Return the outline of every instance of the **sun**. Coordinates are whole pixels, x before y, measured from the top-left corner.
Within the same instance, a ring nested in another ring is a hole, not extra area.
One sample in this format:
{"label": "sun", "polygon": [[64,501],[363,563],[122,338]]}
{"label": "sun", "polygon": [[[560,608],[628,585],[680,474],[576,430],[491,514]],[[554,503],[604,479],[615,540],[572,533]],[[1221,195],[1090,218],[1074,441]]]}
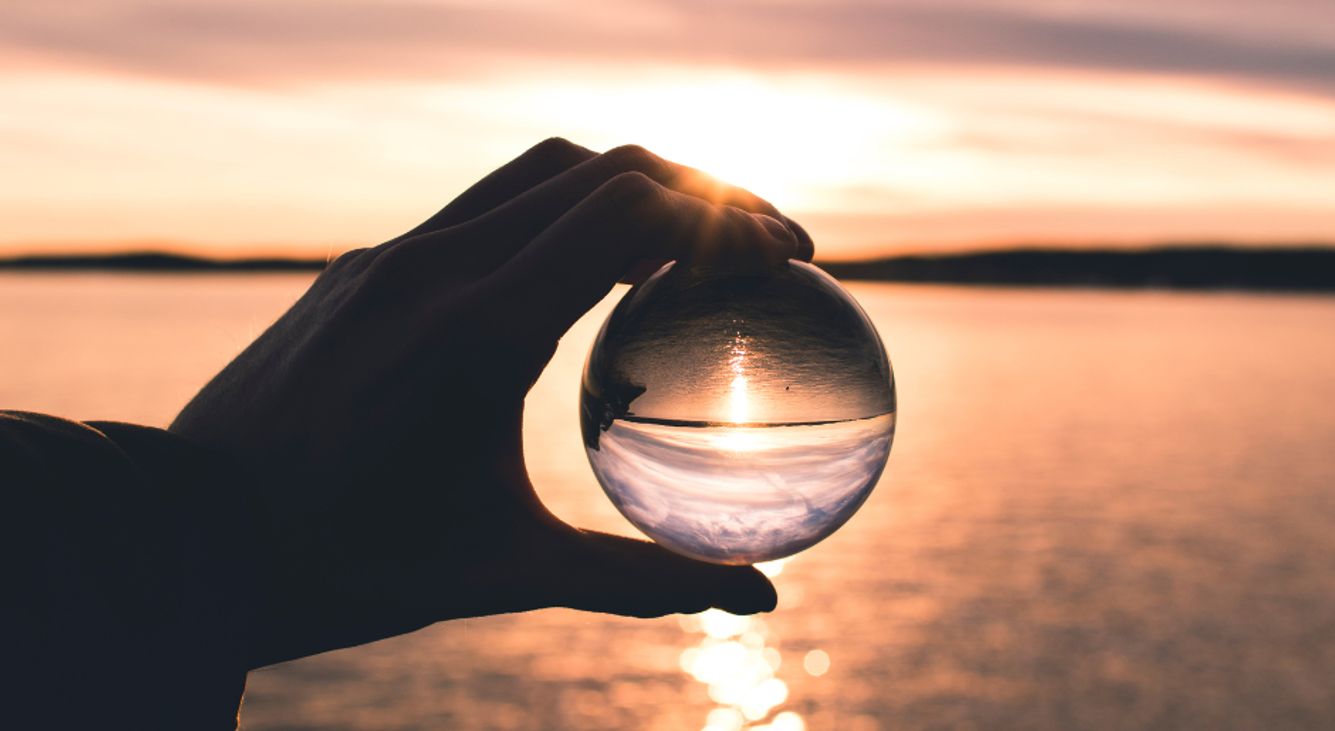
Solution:
{"label": "sun", "polygon": [[745,375],[738,374],[734,376],[730,383],[729,400],[729,422],[736,424],[742,424],[747,422],[749,417],[749,397],[747,389],[747,379]]}
{"label": "sun", "polygon": [[[636,131],[643,136],[645,146],[670,159],[697,168],[718,179],[750,190],[781,206],[799,207],[810,202],[810,190],[840,177],[839,150],[831,150],[828,137],[829,120],[822,120],[817,109],[823,106],[819,101],[746,78],[725,78],[706,82],[664,83],[643,92],[657,99],[654,116],[641,118]],[[826,155],[813,154],[819,147]]]}
{"label": "sun", "polygon": [[553,111],[555,124],[580,143],[603,149],[633,141],[666,158],[698,169],[725,182],[751,190],[784,210],[824,208],[844,190],[874,184],[885,171],[870,165],[887,141],[912,139],[934,124],[911,108],[834,84],[829,78],[758,76],[729,71],[677,71],[632,78],[614,75],[576,85],[551,82],[526,92],[529,102]]}

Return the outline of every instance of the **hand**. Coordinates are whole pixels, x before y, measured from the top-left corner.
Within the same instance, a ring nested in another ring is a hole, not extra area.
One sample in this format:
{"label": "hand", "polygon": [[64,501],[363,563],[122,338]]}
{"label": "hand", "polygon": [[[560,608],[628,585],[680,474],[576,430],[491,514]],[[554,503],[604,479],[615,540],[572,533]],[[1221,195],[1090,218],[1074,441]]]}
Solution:
{"label": "hand", "polygon": [[415,230],[377,247],[349,252],[333,262],[289,311],[207,385],[177,418],[171,430],[246,463],[263,479],[254,488],[263,507],[272,577],[250,653],[256,666],[399,634],[444,619],[559,606],[637,616],[699,611],[714,605],[741,614],[773,608],[774,587],[754,568],[715,566],[683,558],[644,541],[579,530],[551,516],[537,498],[523,466],[521,432],[523,400],[568,327],[624,278],[639,276],[670,259],[705,258],[741,263],[811,257],[811,241],[805,232],[757,197],[630,146],[599,155],[562,140],[548,140],[489,175]]}

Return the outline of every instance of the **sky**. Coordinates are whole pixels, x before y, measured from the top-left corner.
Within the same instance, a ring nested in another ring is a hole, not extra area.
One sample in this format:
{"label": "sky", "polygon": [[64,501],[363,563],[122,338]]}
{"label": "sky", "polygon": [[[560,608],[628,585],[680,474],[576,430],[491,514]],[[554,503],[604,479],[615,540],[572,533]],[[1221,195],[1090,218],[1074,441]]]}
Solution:
{"label": "sky", "polygon": [[225,255],[327,255],[391,238],[419,222],[481,176],[545,137],[560,135],[596,150],[633,142],[756,191],[805,224],[827,260],[1015,245],[1120,245],[1217,240],[1251,243],[1335,242],[1335,3],[1328,0],[1091,0],[915,0],[900,2],[829,0],[599,0],[533,1],[173,0],[4,0],[0,10],[0,254],[156,247]]}

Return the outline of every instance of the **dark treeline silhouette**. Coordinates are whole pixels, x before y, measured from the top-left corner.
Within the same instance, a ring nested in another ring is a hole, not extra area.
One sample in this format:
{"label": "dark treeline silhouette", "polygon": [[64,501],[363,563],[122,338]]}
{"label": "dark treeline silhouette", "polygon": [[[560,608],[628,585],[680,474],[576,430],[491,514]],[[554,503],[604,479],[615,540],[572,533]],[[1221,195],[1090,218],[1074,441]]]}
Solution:
{"label": "dark treeline silhouette", "polygon": [[1049,249],[1018,249],[958,254],[899,256],[860,262],[820,262],[822,267],[839,279],[909,282],[1035,286],[1059,286],[1316,291],[1335,291],[1335,246],[1245,248],[1222,246],[1178,246],[1128,250],[1106,249],[1059,250]]}
{"label": "dark treeline silhouette", "polygon": [[34,255],[0,259],[0,270],[94,270],[162,272],[225,271],[245,272],[268,271],[320,271],[327,265],[326,259],[307,259],[275,257],[235,259],[216,259],[152,251],[105,254],[47,255]]}
{"label": "dark treeline silhouette", "polygon": [[[1028,248],[939,255],[904,255],[864,261],[819,263],[839,279],[908,282],[1032,286],[1076,286],[1091,287],[1335,291],[1335,246],[1245,247],[1204,245],[1127,249],[1068,249]],[[0,270],[93,270],[167,272],[319,271],[326,266],[326,259],[277,258],[215,259],[159,252],[138,252],[97,255],[39,255],[0,259]]]}

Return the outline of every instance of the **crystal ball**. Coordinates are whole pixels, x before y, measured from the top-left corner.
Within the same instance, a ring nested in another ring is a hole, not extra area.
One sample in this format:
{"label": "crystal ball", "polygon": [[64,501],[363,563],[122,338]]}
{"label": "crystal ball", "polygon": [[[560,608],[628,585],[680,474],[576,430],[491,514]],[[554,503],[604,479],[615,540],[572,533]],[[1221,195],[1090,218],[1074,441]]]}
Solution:
{"label": "crystal ball", "polygon": [[587,456],[604,491],[628,521],[661,545],[694,559],[727,564],[753,563],[792,555],[824,539],[845,523],[867,498],[885,467],[895,430],[896,397],[891,366],[874,326],[850,294],[820,268],[795,260],[749,272],[670,263],[630,291],[610,314],[591,348],[582,378],[581,425]]}

